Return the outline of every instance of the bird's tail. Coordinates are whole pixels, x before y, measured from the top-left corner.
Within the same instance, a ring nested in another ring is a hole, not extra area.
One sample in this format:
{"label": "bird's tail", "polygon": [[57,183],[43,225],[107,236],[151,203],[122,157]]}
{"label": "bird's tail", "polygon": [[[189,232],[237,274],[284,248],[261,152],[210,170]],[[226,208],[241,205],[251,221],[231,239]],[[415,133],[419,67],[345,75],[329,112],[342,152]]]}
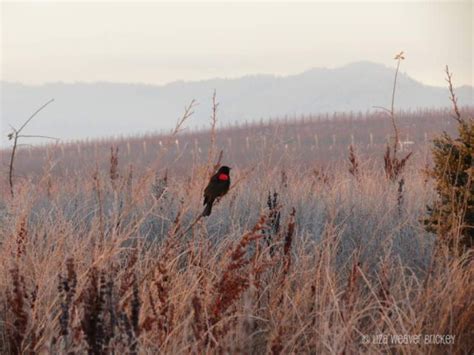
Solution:
{"label": "bird's tail", "polygon": [[213,205],[212,201],[210,201],[206,203],[204,210],[202,214],[202,216],[209,216],[211,214],[212,208],[212,203]]}

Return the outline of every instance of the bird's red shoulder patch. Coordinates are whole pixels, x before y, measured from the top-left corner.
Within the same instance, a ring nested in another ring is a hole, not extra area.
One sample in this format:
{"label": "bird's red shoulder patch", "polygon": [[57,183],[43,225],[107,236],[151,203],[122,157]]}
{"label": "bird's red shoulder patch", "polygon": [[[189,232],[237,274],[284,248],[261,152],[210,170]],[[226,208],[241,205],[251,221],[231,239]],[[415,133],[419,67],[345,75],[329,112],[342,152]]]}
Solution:
{"label": "bird's red shoulder patch", "polygon": [[221,173],[218,177],[219,180],[222,181],[227,181],[229,180],[229,176],[223,173]]}

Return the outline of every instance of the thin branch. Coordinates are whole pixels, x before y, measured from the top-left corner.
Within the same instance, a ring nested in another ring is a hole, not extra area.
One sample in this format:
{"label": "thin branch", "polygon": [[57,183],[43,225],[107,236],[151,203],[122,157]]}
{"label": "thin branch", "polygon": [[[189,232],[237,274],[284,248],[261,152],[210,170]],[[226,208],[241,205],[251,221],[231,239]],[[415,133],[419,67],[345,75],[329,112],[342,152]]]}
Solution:
{"label": "thin branch", "polygon": [[[13,183],[14,165],[14,161],[16,152],[18,145],[18,139],[23,138],[34,137],[27,135],[20,135],[20,133],[35,116],[47,106],[55,100],[51,99],[34,112],[23,124],[18,130],[11,126],[13,132],[8,135],[9,140],[13,139],[13,145],[11,154],[10,158],[9,169],[9,178],[10,192],[13,199],[14,196],[14,187]],[[50,138],[52,137],[47,137]]]}
{"label": "thin branch", "polygon": [[17,147],[18,139],[18,135],[16,131],[15,131],[14,135],[14,139],[12,151],[10,159],[9,168],[9,179],[10,191],[12,198],[14,197],[13,178],[14,160]]}
{"label": "thin branch", "polygon": [[[400,66],[401,59],[398,55],[394,58],[397,59],[397,67],[395,72],[395,76],[393,86],[392,94],[391,107],[391,111],[393,115],[394,110],[395,96],[396,90],[396,86],[398,75],[399,70]],[[401,53],[403,53],[402,51]]]}
{"label": "thin branch", "polygon": [[389,114],[391,114],[391,111],[388,109],[384,107],[380,106],[372,106],[372,108],[379,109],[383,110],[384,111]]}
{"label": "thin branch", "polygon": [[186,120],[194,114],[193,108],[196,106],[196,100],[192,99],[189,105],[185,106],[184,108],[184,112],[181,118],[179,118],[175,126],[175,127],[165,142],[165,149],[167,149],[176,138],[176,137],[181,130]]}
{"label": "thin branch", "polygon": [[19,134],[33,118],[41,111],[47,106],[54,101],[54,98],[47,102],[34,112],[24,123],[18,130],[17,133]]}
{"label": "thin branch", "polygon": [[188,118],[192,116],[194,113],[193,108],[194,108],[196,104],[196,100],[192,98],[192,100],[188,106],[185,106],[183,116],[178,120],[176,125],[171,135],[174,136],[180,131],[182,126]]}
{"label": "thin branch", "polygon": [[42,138],[54,140],[59,141],[60,139],[55,137],[39,135],[18,135],[18,138]]}
{"label": "thin branch", "polygon": [[214,90],[212,101],[211,125],[210,136],[210,145],[208,154],[208,158],[207,169],[211,169],[211,163],[214,158],[215,153],[216,149],[216,136],[217,116],[217,112],[219,104],[217,101],[216,96],[216,90]]}
{"label": "thin branch", "polygon": [[397,65],[393,85],[390,109],[380,106],[373,106],[373,108],[379,109],[388,114],[391,120],[394,132],[394,139],[393,146],[394,158],[396,155],[399,142],[399,133],[395,118],[395,100],[397,80],[400,67],[401,61],[405,59],[404,52],[402,51],[396,55],[394,59],[397,60]]}
{"label": "thin branch", "polygon": [[447,77],[445,80],[448,82],[448,87],[450,95],[449,99],[452,103],[455,116],[451,116],[459,123],[463,122],[457,103],[457,98],[454,92],[454,90],[452,82],[452,73],[450,73],[448,65],[446,65],[445,70]]}
{"label": "thin branch", "polygon": [[391,114],[391,118],[394,131],[394,144],[393,148],[394,152],[394,155],[396,155],[398,143],[399,141],[399,135],[398,128],[395,121],[395,114],[394,109],[395,101],[396,87],[399,70],[401,62],[401,61],[405,59],[403,50],[400,53],[396,55],[394,59],[397,60],[397,67],[396,69],[394,81],[392,93],[391,110],[390,109]]}
{"label": "thin branch", "polygon": [[216,174],[218,169],[221,165],[222,160],[223,156],[223,150],[221,150],[218,157],[216,164],[214,164],[213,169],[212,175]]}

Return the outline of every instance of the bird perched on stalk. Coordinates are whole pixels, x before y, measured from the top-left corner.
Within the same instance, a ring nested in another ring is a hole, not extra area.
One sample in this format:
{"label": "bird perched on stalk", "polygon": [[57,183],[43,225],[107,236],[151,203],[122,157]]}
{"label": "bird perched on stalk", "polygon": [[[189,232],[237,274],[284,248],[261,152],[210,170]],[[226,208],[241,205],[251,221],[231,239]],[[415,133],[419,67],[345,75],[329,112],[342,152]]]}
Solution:
{"label": "bird perched on stalk", "polygon": [[228,192],[230,185],[230,170],[232,169],[227,166],[222,166],[211,178],[209,183],[204,191],[204,202],[205,208],[201,216],[209,216],[211,213],[213,204],[216,199],[223,196]]}

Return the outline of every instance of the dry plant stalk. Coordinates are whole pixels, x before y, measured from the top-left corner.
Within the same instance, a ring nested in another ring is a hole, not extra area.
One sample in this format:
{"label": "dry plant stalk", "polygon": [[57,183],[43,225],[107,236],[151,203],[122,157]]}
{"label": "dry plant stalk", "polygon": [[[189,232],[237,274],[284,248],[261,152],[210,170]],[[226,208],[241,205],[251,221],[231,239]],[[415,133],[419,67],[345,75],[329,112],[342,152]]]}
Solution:
{"label": "dry plant stalk", "polygon": [[402,173],[405,167],[408,160],[411,156],[413,152],[409,152],[404,158],[400,159],[397,158],[396,155],[391,155],[391,151],[389,146],[387,146],[384,156],[384,168],[386,176],[392,181],[395,181]]}
{"label": "dry plant stalk", "polygon": [[[210,131],[210,145],[208,155],[208,161],[207,165],[209,170],[211,166],[211,162],[214,158],[217,149],[216,146],[216,141],[217,135],[216,131],[217,121],[217,112],[219,104],[217,101],[216,92],[214,89],[212,100],[211,128]],[[221,152],[218,161],[220,165],[221,154],[222,156],[222,150]],[[214,166],[213,171],[217,171],[216,166]]]}
{"label": "dry plant stalk", "polygon": [[37,114],[47,106],[55,100],[51,99],[34,112],[22,125],[18,130],[12,127],[12,132],[8,134],[8,139],[11,140],[13,139],[13,144],[12,151],[10,156],[9,171],[9,181],[11,197],[13,198],[14,196],[13,173],[14,175],[14,162],[18,145],[18,140],[21,138],[39,138],[52,139],[57,141],[57,139],[52,137],[39,135],[27,135],[21,134],[22,131]]}
{"label": "dry plant stalk", "polygon": [[104,243],[105,239],[105,229],[104,222],[103,209],[103,205],[102,190],[100,180],[100,175],[98,166],[96,166],[96,170],[93,174],[92,178],[94,182],[94,187],[96,194],[98,207],[99,211],[98,210],[99,216],[99,226],[100,240],[100,244]]}
{"label": "dry plant stalk", "polygon": [[17,226],[16,239],[16,243],[17,247],[16,256],[17,259],[21,258],[26,252],[26,245],[28,237],[27,222],[27,217],[23,216],[20,221],[18,228]]}
{"label": "dry plant stalk", "polygon": [[395,116],[395,101],[396,87],[398,75],[400,67],[401,61],[405,59],[404,52],[402,51],[396,55],[394,59],[397,61],[397,64],[393,86],[391,104],[390,110],[384,107],[377,106],[376,108],[382,109],[390,117],[394,133],[394,140],[392,148],[388,145],[384,156],[384,168],[386,176],[392,181],[395,181],[398,177],[403,171],[406,163],[412,154],[410,151],[404,158],[400,159],[397,156],[399,141],[399,132]]}
{"label": "dry plant stalk", "polygon": [[446,65],[445,69],[446,77],[445,81],[446,80],[448,84],[448,89],[450,94],[449,98],[452,104],[454,113],[454,116],[450,116],[453,117],[459,124],[463,123],[463,119],[461,117],[460,111],[458,107],[457,100],[457,98],[454,92],[454,89],[452,81],[452,74],[449,70],[449,69],[448,65]]}
{"label": "dry plant stalk", "polygon": [[291,250],[293,242],[293,238],[295,233],[295,220],[296,210],[293,206],[290,216],[284,241],[284,250],[283,248],[285,260],[284,263],[283,275],[287,275],[291,266]]}
{"label": "dry plant stalk", "polygon": [[357,178],[359,177],[359,162],[354,148],[351,143],[351,145],[349,147],[349,163],[350,161],[349,172],[350,174]]}
{"label": "dry plant stalk", "polygon": [[197,104],[196,100],[192,99],[188,105],[184,107],[184,111],[182,116],[177,121],[174,128],[168,136],[167,136],[161,149],[151,168],[152,171],[156,171],[156,167],[158,162],[162,159],[165,153],[169,148],[171,146],[176,143],[176,138],[183,129],[184,125],[194,113],[194,109]]}
{"label": "dry plant stalk", "polygon": [[398,183],[397,198],[397,205],[399,214],[403,213],[402,212],[403,199],[403,195],[405,180],[404,178],[401,178]]}
{"label": "dry plant stalk", "polygon": [[395,76],[393,85],[390,115],[394,131],[394,144],[393,149],[394,155],[396,155],[397,149],[397,147],[399,143],[399,135],[398,128],[396,124],[395,117],[394,104],[395,106],[395,96],[397,80],[401,61],[405,59],[404,52],[402,51],[396,55],[394,59],[397,60],[397,67],[395,72]]}
{"label": "dry plant stalk", "polygon": [[117,180],[119,179],[118,164],[118,147],[111,147],[110,150],[111,151],[110,158],[110,167],[109,174],[112,186],[114,190],[117,188]]}
{"label": "dry plant stalk", "polygon": [[11,291],[7,293],[7,303],[13,319],[7,324],[7,335],[9,339],[10,348],[10,352],[19,354],[23,352],[23,342],[27,334],[26,334],[29,321],[29,317],[27,309],[28,305],[28,295],[26,289],[25,278],[20,272],[19,266],[15,264],[10,271],[11,279]]}
{"label": "dry plant stalk", "polygon": [[249,285],[249,281],[248,276],[242,273],[243,269],[250,264],[250,260],[245,258],[247,249],[251,242],[264,237],[261,232],[265,225],[266,219],[266,215],[262,214],[259,220],[252,230],[244,234],[240,241],[230,253],[227,259],[229,260],[218,283],[214,286],[216,296],[211,307],[211,312],[212,316],[211,321],[212,325],[216,324],[221,318],[225,312],[239,296]]}

